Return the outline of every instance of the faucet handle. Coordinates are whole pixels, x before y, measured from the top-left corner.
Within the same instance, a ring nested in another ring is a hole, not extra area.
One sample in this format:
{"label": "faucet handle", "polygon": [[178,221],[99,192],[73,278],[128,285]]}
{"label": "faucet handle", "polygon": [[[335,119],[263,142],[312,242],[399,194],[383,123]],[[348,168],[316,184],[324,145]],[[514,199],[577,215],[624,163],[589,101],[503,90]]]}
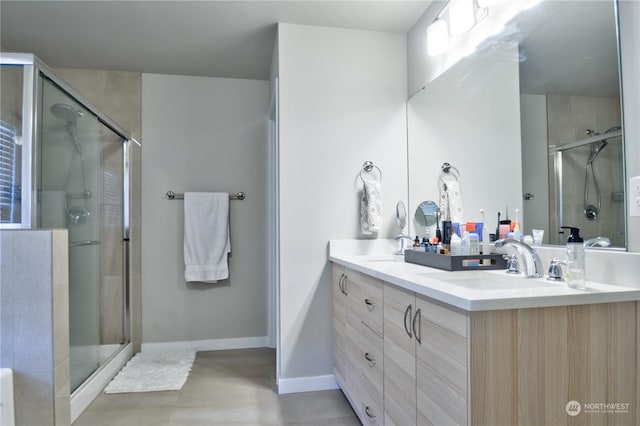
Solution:
{"label": "faucet handle", "polygon": [[507,266],[507,270],[506,272],[510,274],[520,274],[518,260],[516,255],[514,254],[510,256],[505,255],[504,258],[508,261]]}
{"label": "faucet handle", "polygon": [[566,266],[567,265],[566,261],[557,258],[553,258],[550,264],[548,272],[549,276],[546,278],[551,281],[564,281],[562,270],[562,265]]}

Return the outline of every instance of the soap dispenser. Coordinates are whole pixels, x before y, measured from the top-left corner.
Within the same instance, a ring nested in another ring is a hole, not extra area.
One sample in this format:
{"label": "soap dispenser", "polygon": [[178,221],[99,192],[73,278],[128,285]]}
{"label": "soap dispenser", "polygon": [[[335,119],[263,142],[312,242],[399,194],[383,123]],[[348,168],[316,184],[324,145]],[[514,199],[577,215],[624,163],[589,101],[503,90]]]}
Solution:
{"label": "soap dispenser", "polygon": [[568,286],[577,289],[585,289],[585,256],[583,239],[579,234],[579,228],[573,227],[560,227],[571,231],[567,241],[567,266],[568,274],[567,278]]}

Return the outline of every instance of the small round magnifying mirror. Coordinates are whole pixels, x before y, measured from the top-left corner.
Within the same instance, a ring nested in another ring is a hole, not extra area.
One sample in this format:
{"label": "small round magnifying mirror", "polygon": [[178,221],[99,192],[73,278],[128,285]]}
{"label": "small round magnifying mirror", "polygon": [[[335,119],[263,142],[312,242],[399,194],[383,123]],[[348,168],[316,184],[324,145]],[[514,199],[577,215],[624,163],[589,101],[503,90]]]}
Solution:
{"label": "small round magnifying mirror", "polygon": [[440,211],[438,205],[433,201],[423,201],[416,210],[414,218],[417,228],[425,228],[425,232],[428,227],[435,225],[437,223],[438,217]]}
{"label": "small round magnifying mirror", "polygon": [[401,233],[402,233],[406,225],[406,220],[407,214],[405,206],[403,202],[404,201],[398,201],[397,205],[396,206],[396,214],[397,224],[400,229]]}

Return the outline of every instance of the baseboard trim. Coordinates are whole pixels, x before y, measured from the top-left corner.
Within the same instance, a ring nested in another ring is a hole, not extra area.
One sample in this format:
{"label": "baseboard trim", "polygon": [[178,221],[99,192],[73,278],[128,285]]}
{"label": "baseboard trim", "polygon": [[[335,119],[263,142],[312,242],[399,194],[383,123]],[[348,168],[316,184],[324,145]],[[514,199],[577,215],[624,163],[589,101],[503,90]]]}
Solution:
{"label": "baseboard trim", "polygon": [[282,394],[328,390],[338,389],[339,388],[334,375],[325,375],[323,376],[318,376],[294,378],[280,378],[278,382],[278,393]]}
{"label": "baseboard trim", "polygon": [[268,336],[261,336],[259,337],[235,338],[188,341],[166,342],[142,343],[141,348],[141,352],[165,352],[183,350],[207,351],[216,350],[244,349],[268,347]]}

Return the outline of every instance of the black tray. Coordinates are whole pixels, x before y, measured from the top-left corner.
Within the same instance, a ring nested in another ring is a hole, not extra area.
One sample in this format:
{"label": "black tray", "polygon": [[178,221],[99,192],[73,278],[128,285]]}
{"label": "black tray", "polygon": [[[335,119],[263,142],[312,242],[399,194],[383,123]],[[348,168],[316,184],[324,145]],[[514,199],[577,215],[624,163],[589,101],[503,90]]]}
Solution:
{"label": "black tray", "polygon": [[476,255],[468,255],[458,256],[430,253],[417,250],[407,249],[404,254],[405,262],[412,263],[449,271],[482,270],[486,270],[507,269],[507,263],[502,254]]}

